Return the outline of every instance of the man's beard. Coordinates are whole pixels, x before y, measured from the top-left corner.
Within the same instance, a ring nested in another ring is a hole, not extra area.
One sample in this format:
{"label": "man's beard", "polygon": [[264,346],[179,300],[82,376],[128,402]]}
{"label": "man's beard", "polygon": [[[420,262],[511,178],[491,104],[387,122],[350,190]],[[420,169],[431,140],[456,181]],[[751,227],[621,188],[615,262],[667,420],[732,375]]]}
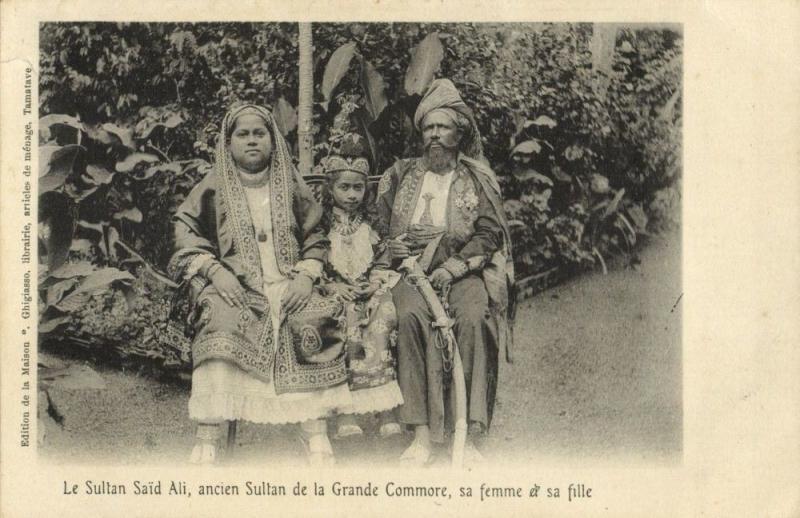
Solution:
{"label": "man's beard", "polygon": [[426,147],[424,157],[427,164],[431,171],[438,173],[448,172],[454,168],[455,166],[457,154],[457,149],[444,147],[440,145],[434,146],[429,145]]}

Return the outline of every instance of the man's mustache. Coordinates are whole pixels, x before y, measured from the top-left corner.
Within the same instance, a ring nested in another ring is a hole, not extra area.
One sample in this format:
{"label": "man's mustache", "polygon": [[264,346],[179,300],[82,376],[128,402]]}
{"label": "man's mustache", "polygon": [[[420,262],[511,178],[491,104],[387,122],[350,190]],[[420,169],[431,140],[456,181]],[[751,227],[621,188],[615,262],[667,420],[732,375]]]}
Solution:
{"label": "man's mustache", "polygon": [[440,141],[436,140],[437,141],[431,141],[425,144],[424,147],[425,150],[428,150],[435,145],[443,149],[448,150],[452,150],[457,148],[457,145],[453,145],[449,146],[444,144]]}

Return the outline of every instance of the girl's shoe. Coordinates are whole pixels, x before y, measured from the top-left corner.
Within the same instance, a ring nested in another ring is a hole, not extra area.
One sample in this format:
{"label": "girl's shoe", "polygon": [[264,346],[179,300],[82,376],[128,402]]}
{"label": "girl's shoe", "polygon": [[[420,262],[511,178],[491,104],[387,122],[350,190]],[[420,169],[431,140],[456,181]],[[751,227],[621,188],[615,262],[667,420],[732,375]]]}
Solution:
{"label": "girl's shoe", "polygon": [[353,436],[358,436],[363,434],[363,430],[358,424],[354,415],[350,414],[340,414],[337,419],[337,429],[334,439],[340,439]]}
{"label": "girl's shoe", "polygon": [[391,436],[400,434],[402,431],[400,424],[398,423],[392,410],[388,410],[380,413],[379,418],[380,425],[379,434],[383,439]]}

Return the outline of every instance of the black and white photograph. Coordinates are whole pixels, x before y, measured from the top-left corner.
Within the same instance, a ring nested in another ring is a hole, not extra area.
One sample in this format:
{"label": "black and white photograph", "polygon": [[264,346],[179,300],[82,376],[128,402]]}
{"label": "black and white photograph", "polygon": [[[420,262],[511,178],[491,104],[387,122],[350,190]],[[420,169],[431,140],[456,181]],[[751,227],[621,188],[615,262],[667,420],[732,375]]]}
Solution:
{"label": "black and white photograph", "polygon": [[41,23],[39,55],[39,391],[39,453],[52,461],[297,463],[319,466],[377,463],[414,467],[536,461],[544,457],[585,457],[655,464],[681,462],[681,243],[682,27],[677,24],[501,23],[88,23]]}
{"label": "black and white photograph", "polygon": [[800,96],[800,5],[794,0],[595,0],[477,0],[197,1],[0,0],[0,338],[0,515],[44,517],[454,516],[789,517],[798,515],[800,446]]}

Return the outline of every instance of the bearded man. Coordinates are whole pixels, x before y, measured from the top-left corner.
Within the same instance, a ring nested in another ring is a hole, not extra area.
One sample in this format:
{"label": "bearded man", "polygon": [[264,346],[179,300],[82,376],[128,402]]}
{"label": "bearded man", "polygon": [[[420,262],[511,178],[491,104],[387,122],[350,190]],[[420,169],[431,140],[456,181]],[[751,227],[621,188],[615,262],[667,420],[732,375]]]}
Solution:
{"label": "bearded man", "polygon": [[[433,82],[417,108],[413,122],[422,134],[424,153],[423,157],[399,160],[384,173],[378,188],[378,228],[388,245],[391,264],[395,267],[406,257],[420,254],[432,237],[442,235],[428,268],[431,285],[440,292],[449,290],[449,310],[455,322],[453,329],[462,361],[467,390],[467,415],[471,437],[484,433],[490,425],[496,391],[499,351],[509,352],[509,288],[514,277],[510,269],[510,242],[496,176],[483,160],[480,138],[473,116],[451,81],[439,78]],[[414,427],[415,439],[400,460],[417,466],[430,462],[433,443],[443,442],[446,431],[452,428],[453,415],[448,401],[450,397],[441,349],[436,348],[432,313],[410,278],[397,283],[392,292],[399,320],[397,347],[398,377],[404,401],[398,412],[400,422]]]}

